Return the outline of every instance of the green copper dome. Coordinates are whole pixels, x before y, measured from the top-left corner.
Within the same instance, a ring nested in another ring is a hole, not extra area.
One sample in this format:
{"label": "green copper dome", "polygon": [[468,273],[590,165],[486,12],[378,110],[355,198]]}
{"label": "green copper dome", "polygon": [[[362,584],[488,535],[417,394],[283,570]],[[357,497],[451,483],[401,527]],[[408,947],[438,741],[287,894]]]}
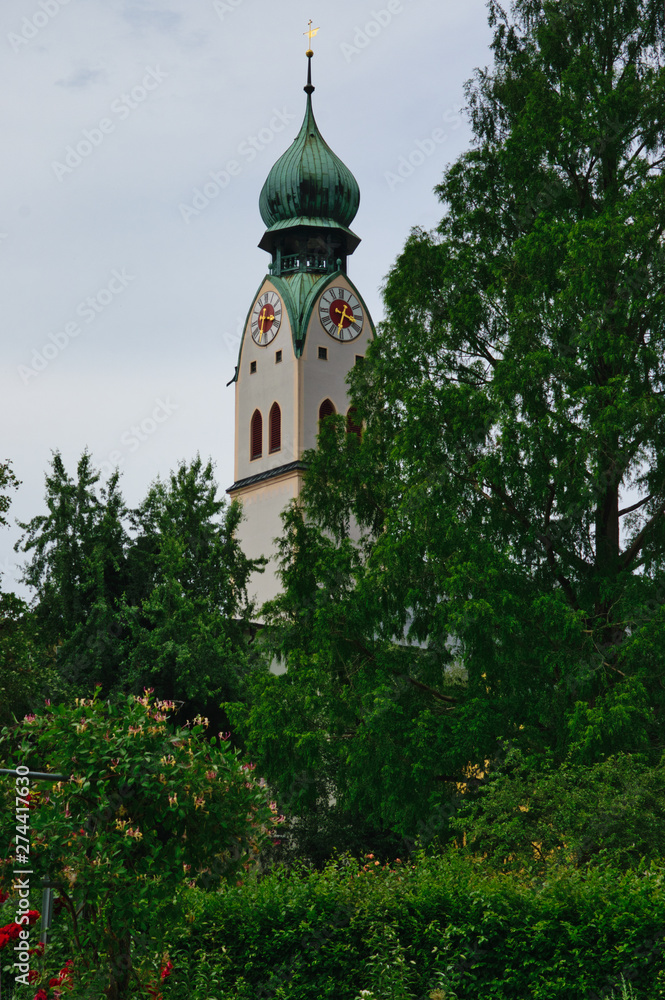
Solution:
{"label": "green copper dome", "polygon": [[313,113],[310,93],[308,93],[305,117],[299,133],[290,147],[273,166],[261,191],[259,202],[261,215],[269,231],[301,224],[347,229],[358,211],[360,196],[358,184],[350,171],[332,151],[319,132]]}

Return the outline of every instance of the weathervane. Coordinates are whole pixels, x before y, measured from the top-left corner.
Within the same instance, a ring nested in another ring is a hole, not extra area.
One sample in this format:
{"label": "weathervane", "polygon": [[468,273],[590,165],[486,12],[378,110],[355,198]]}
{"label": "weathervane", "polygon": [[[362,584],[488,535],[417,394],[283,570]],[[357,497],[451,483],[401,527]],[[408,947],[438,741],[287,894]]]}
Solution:
{"label": "weathervane", "polygon": [[308,23],[308,31],[302,33],[309,36],[309,46],[306,55],[309,57],[313,56],[313,52],[311,47],[311,43],[312,39],[318,32],[319,28],[312,28],[312,20],[310,19]]}

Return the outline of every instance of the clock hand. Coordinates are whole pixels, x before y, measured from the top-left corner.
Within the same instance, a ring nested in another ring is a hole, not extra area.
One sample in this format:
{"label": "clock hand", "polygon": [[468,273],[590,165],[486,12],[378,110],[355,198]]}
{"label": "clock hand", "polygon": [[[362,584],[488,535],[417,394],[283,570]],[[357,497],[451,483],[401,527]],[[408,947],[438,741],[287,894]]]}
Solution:
{"label": "clock hand", "polygon": [[344,319],[348,319],[351,323],[355,323],[355,317],[353,313],[347,313],[347,307],[348,306],[344,305],[340,322],[340,326],[338,329],[339,330]]}
{"label": "clock hand", "polygon": [[264,323],[268,322],[269,326],[275,319],[274,312],[271,316],[267,314],[267,307],[264,307],[259,317],[259,327],[261,333],[265,332],[264,327]]}

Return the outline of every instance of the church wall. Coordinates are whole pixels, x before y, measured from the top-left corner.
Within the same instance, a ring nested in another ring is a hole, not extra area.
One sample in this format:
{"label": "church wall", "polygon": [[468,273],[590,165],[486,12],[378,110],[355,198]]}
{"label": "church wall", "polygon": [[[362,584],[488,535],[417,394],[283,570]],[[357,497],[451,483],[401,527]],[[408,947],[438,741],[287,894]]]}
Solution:
{"label": "church wall", "polygon": [[243,552],[250,558],[256,558],[262,555],[271,556],[270,561],[263,574],[256,573],[252,576],[249,588],[249,594],[255,596],[259,606],[264,602],[275,597],[279,590],[279,583],[276,575],[277,563],[273,555],[275,548],[274,539],[281,535],[283,526],[279,514],[299,493],[302,480],[301,474],[297,472],[288,476],[281,477],[246,488],[238,498],[242,503],[245,516],[238,529],[237,536]]}
{"label": "church wall", "polygon": [[[305,343],[305,348],[301,359],[302,371],[300,396],[301,430],[304,450],[316,447],[319,408],[324,399],[329,398],[333,403],[338,413],[346,414],[349,404],[346,377],[355,364],[357,355],[365,356],[371,339],[370,320],[366,313],[362,332],[354,341],[341,343],[328,335],[321,323],[317,307],[312,314]],[[341,277],[335,280],[335,285],[344,287],[354,293],[353,288]],[[318,355],[319,346],[327,348],[328,360],[319,360]]]}
{"label": "church wall", "polygon": [[[257,345],[252,338],[249,320],[245,331],[236,386],[236,432],[239,436],[236,449],[235,481],[279,467],[296,459],[296,420],[297,364],[293,350],[291,329],[287,312],[283,309],[281,325],[275,339],[265,347]],[[250,460],[250,424],[253,413],[258,407],[263,418],[263,453],[260,459]],[[270,409],[275,400],[281,408],[281,450],[269,455],[268,421]],[[275,363],[275,353],[282,350],[282,363]],[[275,290],[271,282],[266,282],[261,290]],[[250,374],[250,365],[255,360],[257,365],[256,374]]]}

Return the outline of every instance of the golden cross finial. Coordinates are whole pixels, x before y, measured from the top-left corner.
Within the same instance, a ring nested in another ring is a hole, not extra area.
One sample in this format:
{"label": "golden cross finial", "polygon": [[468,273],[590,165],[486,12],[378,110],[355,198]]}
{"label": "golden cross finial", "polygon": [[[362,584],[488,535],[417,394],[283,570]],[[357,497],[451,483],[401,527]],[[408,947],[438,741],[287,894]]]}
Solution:
{"label": "golden cross finial", "polygon": [[310,19],[308,23],[308,31],[302,33],[309,36],[309,42],[308,55],[311,51],[311,42],[312,38],[316,35],[319,29],[318,27],[312,29],[312,20]]}

